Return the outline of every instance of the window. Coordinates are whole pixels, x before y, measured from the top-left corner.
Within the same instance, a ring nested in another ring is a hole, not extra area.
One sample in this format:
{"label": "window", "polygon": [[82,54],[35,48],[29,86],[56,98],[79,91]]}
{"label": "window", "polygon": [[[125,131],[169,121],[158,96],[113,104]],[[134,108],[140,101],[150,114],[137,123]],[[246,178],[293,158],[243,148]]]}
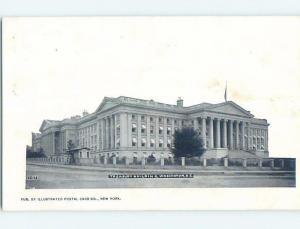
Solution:
{"label": "window", "polygon": [[162,134],[163,132],[163,127],[161,125],[159,128],[159,134]]}
{"label": "window", "polygon": [[150,134],[154,134],[154,126],[152,124],[150,127]]}
{"label": "window", "polygon": [[163,122],[162,121],[162,118],[160,116],[159,118],[159,123]]}
{"label": "window", "polygon": [[171,133],[171,127],[167,127],[167,135],[170,135]]}
{"label": "window", "polygon": [[141,117],[142,122],[143,121],[145,121],[145,116],[143,114]]}
{"label": "window", "polygon": [[78,157],[82,158],[82,152],[80,150],[80,156]]}
{"label": "window", "polygon": [[170,120],[171,119],[167,118],[167,124],[170,124]]}
{"label": "window", "polygon": [[136,132],[136,127],[137,127],[135,123],[133,123],[132,126],[132,131],[133,133]]}
{"label": "window", "polygon": [[133,121],[134,120],[136,116],[133,114],[132,117]]}
{"label": "window", "polygon": [[167,141],[167,147],[170,148],[171,148],[171,140],[169,138]]}
{"label": "window", "polygon": [[144,147],[146,146],[146,139],[144,137],[141,142],[141,146]]}
{"label": "window", "polygon": [[159,141],[159,146],[160,148],[163,147],[163,140],[161,138]]}
{"label": "window", "polygon": [[150,122],[153,122],[153,117],[150,117]]}
{"label": "window", "polygon": [[120,139],[117,139],[116,142],[117,147],[120,147]]}
{"label": "window", "polygon": [[155,140],[153,139],[151,139],[150,143],[150,147],[154,147],[155,143]]}
{"label": "window", "polygon": [[174,124],[176,125],[177,124],[177,120],[174,120]]}
{"label": "window", "polygon": [[120,135],[120,124],[119,123],[116,127],[117,129],[116,133],[117,131],[117,135]]}
{"label": "window", "polygon": [[88,151],[87,153],[87,158],[91,157],[90,156],[90,153]]}
{"label": "window", "polygon": [[138,139],[134,138],[132,140],[132,146],[136,146],[137,140]]}
{"label": "window", "polygon": [[146,125],[143,124],[141,128],[141,133],[145,133],[146,131]]}

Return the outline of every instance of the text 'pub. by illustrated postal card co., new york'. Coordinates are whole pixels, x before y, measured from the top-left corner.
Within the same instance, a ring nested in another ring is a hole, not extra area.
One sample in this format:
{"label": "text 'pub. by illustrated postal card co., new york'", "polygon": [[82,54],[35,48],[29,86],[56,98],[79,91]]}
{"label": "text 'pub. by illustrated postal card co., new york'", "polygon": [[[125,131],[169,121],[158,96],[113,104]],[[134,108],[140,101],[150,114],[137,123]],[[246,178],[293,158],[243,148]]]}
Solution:
{"label": "text 'pub. by illustrated postal card co., new york'", "polygon": [[8,17],[3,19],[2,27],[3,99],[3,210],[225,210],[300,209],[300,189],[297,183],[300,146],[299,136],[300,118],[300,17]]}

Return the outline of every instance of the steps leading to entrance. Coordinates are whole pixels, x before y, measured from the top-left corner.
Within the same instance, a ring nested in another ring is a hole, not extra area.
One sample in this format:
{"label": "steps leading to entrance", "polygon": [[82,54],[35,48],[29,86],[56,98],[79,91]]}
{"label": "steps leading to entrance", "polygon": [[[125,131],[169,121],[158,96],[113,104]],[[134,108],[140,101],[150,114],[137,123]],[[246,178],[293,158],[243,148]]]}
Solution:
{"label": "steps leading to entrance", "polygon": [[231,158],[262,158],[256,155],[257,154],[252,153],[242,150],[229,150],[228,153],[228,157]]}

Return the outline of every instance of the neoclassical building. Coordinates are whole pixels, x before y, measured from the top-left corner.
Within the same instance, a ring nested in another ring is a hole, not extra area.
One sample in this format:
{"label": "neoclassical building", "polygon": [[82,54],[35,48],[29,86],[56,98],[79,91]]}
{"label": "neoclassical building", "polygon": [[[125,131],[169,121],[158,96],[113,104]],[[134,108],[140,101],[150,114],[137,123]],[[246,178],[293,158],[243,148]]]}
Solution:
{"label": "neoclassical building", "polygon": [[226,156],[242,155],[260,157],[268,157],[268,123],[266,119],[260,119],[256,118],[248,111],[231,101],[222,102],[217,104],[203,103],[187,107],[183,106],[183,100],[179,98],[176,105],[165,104],[153,101],[120,96],[116,98],[111,98],[105,97],[95,112],[89,114],[85,111],[82,116],[75,116],[60,121],[54,120],[44,120],[39,130],[41,133],[32,133],[32,142],[33,150],[36,151],[41,147],[47,156],[59,155],[66,154],[68,147],[68,143],[70,140],[78,151],[79,157],[86,158],[94,158],[113,155],[139,158],[144,156],[148,156],[152,154],[156,157],[167,157],[171,156],[171,150],[173,142],[173,134],[176,130],[188,125],[198,131],[203,140],[206,151],[203,157],[214,158],[218,158]]}

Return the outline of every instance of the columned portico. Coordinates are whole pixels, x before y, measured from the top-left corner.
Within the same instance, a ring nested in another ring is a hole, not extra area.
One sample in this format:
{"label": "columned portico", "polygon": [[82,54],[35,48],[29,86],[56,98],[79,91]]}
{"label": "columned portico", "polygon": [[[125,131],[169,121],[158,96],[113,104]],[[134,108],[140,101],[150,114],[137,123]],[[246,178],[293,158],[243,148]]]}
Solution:
{"label": "columned portico", "polygon": [[[173,135],[176,129],[180,129],[186,126],[192,127],[201,134],[204,148],[211,152],[210,156],[224,157],[228,153],[237,150],[250,150],[256,154],[265,155],[268,150],[268,122],[264,119],[257,119],[248,111],[231,101],[214,104],[205,103],[188,107],[184,107],[181,103],[177,106],[173,105],[158,103],[152,100],[143,100],[126,97],[119,97],[117,98],[105,98],[102,104],[100,105],[95,114],[85,114],[82,118],[77,116],[73,118],[60,121],[45,120],[40,129],[41,130],[40,143],[48,155],[59,153],[67,146],[68,136],[74,136],[74,142],[84,147],[88,147],[96,150],[98,154],[109,153],[117,153],[124,156],[133,154],[144,155],[152,154],[157,155],[171,153],[171,149],[174,145],[174,139]],[[69,126],[73,126],[74,131],[69,134],[64,132],[64,125]],[[57,126],[56,134],[51,128]]]}

